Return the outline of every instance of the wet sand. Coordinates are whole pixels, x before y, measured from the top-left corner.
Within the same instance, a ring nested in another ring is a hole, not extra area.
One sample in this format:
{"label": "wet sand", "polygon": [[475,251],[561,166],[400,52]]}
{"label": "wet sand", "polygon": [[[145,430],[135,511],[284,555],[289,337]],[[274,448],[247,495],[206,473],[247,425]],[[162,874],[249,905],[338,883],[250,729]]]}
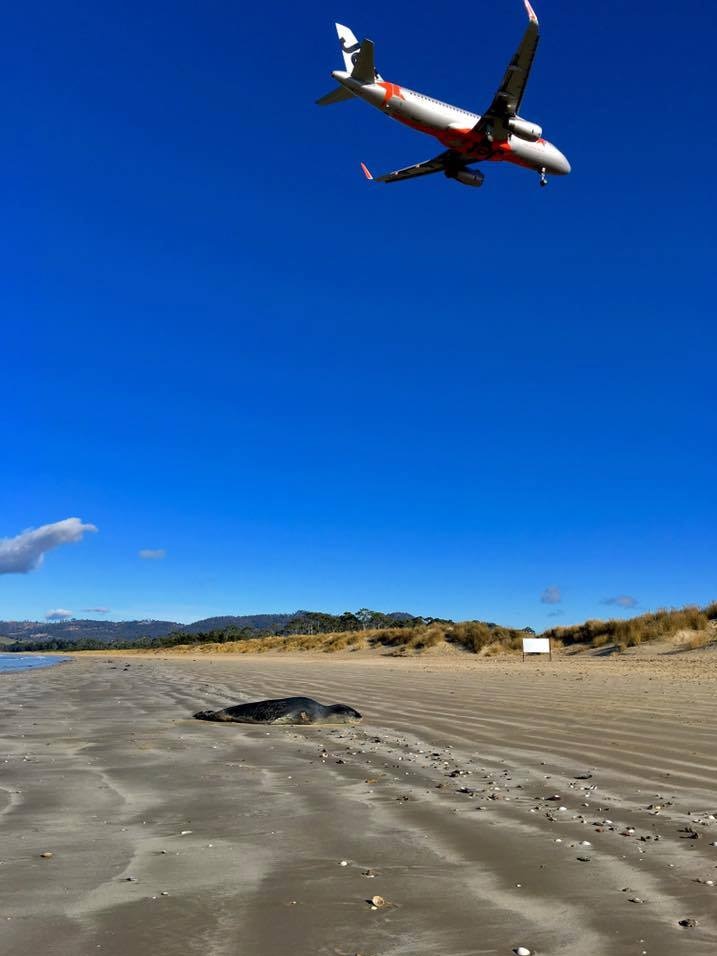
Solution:
{"label": "wet sand", "polygon": [[[717,859],[717,672],[700,664],[594,661],[501,661],[220,655],[182,658],[81,656],[55,668],[0,676],[0,948],[5,956],[119,954],[230,956],[472,956],[509,953],[519,945],[539,954],[703,956],[717,952],[717,885]],[[269,728],[193,721],[192,712],[252,699],[296,694],[355,705],[366,717],[358,727]],[[388,904],[372,911],[366,899],[382,896]],[[697,919],[696,927],[679,927],[680,919]]]}

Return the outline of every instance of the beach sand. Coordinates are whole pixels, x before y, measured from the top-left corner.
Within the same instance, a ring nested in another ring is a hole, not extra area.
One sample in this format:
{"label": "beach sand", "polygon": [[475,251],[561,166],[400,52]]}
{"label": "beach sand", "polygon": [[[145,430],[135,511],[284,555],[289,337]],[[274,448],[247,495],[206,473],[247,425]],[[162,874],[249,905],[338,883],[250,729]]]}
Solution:
{"label": "beach sand", "polygon": [[[3,955],[230,956],[472,956],[507,953],[521,945],[538,954],[705,956],[717,953],[717,885],[717,806],[717,671],[713,661],[519,660],[305,656],[94,656],[40,671],[0,675],[0,945]],[[253,699],[301,694],[357,707],[366,717],[358,727],[269,727],[207,723],[191,719],[192,712]],[[375,910],[366,901],[376,894],[387,902]]]}

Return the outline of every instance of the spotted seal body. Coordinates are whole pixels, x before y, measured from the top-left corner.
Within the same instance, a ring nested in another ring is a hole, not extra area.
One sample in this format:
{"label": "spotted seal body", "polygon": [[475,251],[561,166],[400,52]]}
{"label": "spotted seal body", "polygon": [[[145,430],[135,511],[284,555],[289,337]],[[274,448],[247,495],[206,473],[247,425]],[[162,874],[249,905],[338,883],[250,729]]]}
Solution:
{"label": "spotted seal body", "polygon": [[323,705],[308,697],[292,697],[288,698],[265,700],[232,706],[218,711],[202,711],[193,715],[197,719],[224,722],[256,723],[265,724],[307,724],[322,723],[341,724],[354,723],[362,720],[362,715],[354,709],[344,704]]}

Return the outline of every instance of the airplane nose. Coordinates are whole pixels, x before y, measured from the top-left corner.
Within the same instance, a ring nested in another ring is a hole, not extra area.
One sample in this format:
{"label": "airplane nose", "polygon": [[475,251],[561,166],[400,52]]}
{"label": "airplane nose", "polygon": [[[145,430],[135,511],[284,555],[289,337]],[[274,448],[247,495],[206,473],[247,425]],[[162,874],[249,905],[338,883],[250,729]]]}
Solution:
{"label": "airplane nose", "polygon": [[556,147],[551,143],[545,142],[543,148],[542,157],[545,172],[550,175],[568,175],[571,171],[571,166],[565,155]]}
{"label": "airplane nose", "polygon": [[555,159],[556,173],[560,175],[568,175],[571,171],[571,166],[565,155],[556,149],[556,155]]}

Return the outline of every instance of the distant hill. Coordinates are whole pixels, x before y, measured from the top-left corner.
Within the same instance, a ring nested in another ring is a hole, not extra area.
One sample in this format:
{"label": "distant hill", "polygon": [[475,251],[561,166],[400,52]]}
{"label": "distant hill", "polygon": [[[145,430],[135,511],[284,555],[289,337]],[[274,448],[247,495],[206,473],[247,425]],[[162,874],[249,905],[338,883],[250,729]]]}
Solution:
{"label": "distant hill", "polygon": [[388,614],[363,609],[355,615],[349,611],[340,616],[302,610],[291,613],[280,613],[214,616],[187,624],[161,620],[114,621],[89,619],[73,619],[57,622],[15,621],[0,621],[0,642],[20,645],[53,642],[73,643],[88,642],[111,645],[116,643],[135,642],[181,634],[199,634],[240,631],[252,637],[308,631],[312,633],[337,629],[353,630],[362,627],[385,627],[420,620],[406,612],[392,612]]}
{"label": "distant hill", "polygon": [[33,642],[47,640],[78,641],[83,640],[94,640],[106,643],[161,637],[180,632],[199,632],[229,629],[249,629],[257,634],[274,633],[284,628],[295,615],[289,614],[258,614],[251,615],[211,617],[187,624],[163,620],[113,621],[86,619],[71,619],[67,621],[49,623],[29,621],[0,621],[0,639],[5,638],[10,642]]}
{"label": "distant hill", "polygon": [[259,631],[275,633],[284,628],[296,614],[256,614],[254,615],[226,616],[219,616],[207,618],[196,621],[189,625],[184,626],[185,631],[202,632],[221,629],[235,628],[239,629],[248,628]]}
{"label": "distant hill", "polygon": [[106,643],[139,639],[143,637],[163,637],[171,633],[185,629],[185,625],[169,621],[146,620],[136,621],[104,621],[85,619],[72,619],[67,621],[48,623],[28,621],[0,621],[0,638],[4,637],[14,642],[34,642],[46,640],[78,641],[90,639]]}

